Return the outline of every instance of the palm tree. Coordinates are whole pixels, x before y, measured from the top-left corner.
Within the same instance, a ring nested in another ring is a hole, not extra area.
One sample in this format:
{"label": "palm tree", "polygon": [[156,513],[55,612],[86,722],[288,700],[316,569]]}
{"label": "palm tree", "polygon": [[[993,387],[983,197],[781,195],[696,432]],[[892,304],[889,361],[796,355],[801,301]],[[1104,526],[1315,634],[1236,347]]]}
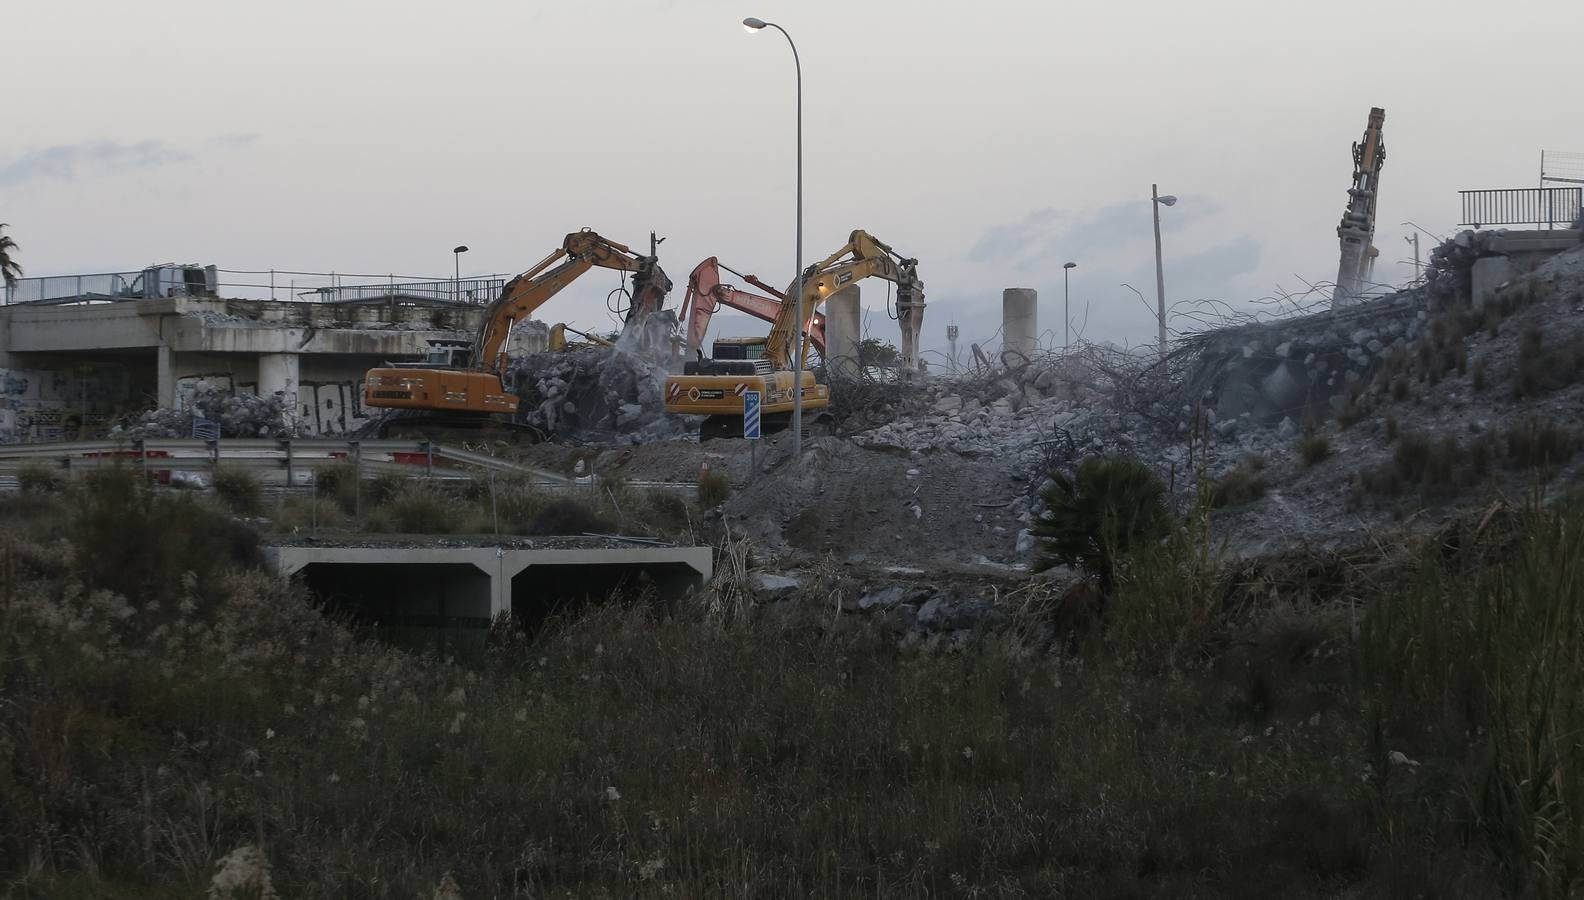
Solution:
{"label": "palm tree", "polygon": [[[0,273],[7,288],[14,287],[18,278],[23,272],[22,268],[13,258],[12,254],[19,248],[12,238],[0,233]],[[0,232],[8,226],[4,223],[0,223]]]}

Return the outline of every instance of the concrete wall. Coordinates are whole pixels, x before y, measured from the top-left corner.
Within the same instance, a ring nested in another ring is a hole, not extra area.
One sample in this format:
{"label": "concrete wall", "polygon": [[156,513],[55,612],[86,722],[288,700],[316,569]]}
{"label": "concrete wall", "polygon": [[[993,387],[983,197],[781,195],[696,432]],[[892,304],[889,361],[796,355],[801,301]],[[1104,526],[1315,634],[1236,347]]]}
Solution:
{"label": "concrete wall", "polygon": [[[374,304],[354,307],[304,303],[175,298],[158,300],[67,306],[0,306],[0,441],[71,439],[79,436],[84,421],[91,437],[155,404],[180,409],[199,390],[214,389],[227,393],[279,394],[297,414],[304,435],[343,434],[359,429],[369,418],[360,401],[366,370],[392,360],[422,357],[430,339],[469,339],[476,332],[483,310]],[[92,369],[86,376],[77,373],[84,364]]]}

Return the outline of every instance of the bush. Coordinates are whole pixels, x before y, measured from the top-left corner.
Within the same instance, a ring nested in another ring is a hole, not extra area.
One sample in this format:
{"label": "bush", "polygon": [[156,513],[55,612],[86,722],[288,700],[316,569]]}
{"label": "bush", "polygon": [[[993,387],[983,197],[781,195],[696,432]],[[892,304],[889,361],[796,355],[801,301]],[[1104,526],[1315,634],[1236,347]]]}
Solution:
{"label": "bush", "polygon": [[262,487],[257,477],[247,470],[235,467],[221,466],[212,473],[211,484],[216,496],[224,506],[236,515],[245,516],[258,516],[263,508]]}
{"label": "bush", "polygon": [[83,581],[91,588],[105,588],[134,600],[167,599],[179,589],[185,574],[191,574],[200,587],[207,587],[219,573],[230,567],[259,565],[258,535],[231,517],[195,501],[193,497],[156,492],[131,470],[115,468],[91,472],[74,492],[77,508],[68,527],[70,540],[80,549],[77,562]]}
{"label": "bush", "polygon": [[644,496],[649,521],[663,534],[675,536],[684,535],[690,528],[692,521],[688,504],[683,497],[669,491],[658,489],[649,489]]}
{"label": "bush", "polygon": [[1534,420],[1519,425],[1505,432],[1504,441],[1508,464],[1515,468],[1541,468],[1559,464],[1568,460],[1575,454],[1579,445],[1578,435],[1566,427],[1549,420]]}
{"label": "bush", "polygon": [[1058,470],[1050,473],[1050,483],[1039,493],[1045,509],[1030,529],[1041,551],[1034,570],[1041,571],[1060,565],[1073,565],[1097,578],[1103,595],[1113,592],[1121,562],[1138,547],[1161,540],[1171,529],[1172,516],[1166,504],[1164,487],[1154,472],[1138,460],[1122,457],[1090,457],[1081,462],[1072,476]]}
{"label": "bush", "polygon": [[45,463],[31,462],[22,466],[17,473],[20,493],[27,495],[57,494],[62,492],[67,484],[65,474],[57,467]]}
{"label": "bush", "polygon": [[405,534],[456,534],[482,530],[477,513],[438,489],[426,485],[407,489],[373,510],[367,517],[367,530],[382,533]]}
{"label": "bush", "polygon": [[619,530],[619,526],[593,508],[568,497],[556,497],[545,504],[524,525],[522,533],[535,536],[576,535],[587,533],[611,533]]}
{"label": "bush", "polygon": [[1301,438],[1298,444],[1299,455],[1305,467],[1313,467],[1330,456],[1330,448],[1329,440],[1323,435],[1311,433]]}
{"label": "bush", "polygon": [[1266,463],[1262,456],[1250,455],[1235,467],[1213,482],[1209,492],[1209,503],[1214,508],[1245,505],[1264,497],[1268,484],[1262,472]]}
{"label": "bush", "polygon": [[711,470],[701,472],[699,477],[697,494],[699,506],[703,509],[712,509],[724,503],[730,498],[732,490],[729,480],[725,474]]}

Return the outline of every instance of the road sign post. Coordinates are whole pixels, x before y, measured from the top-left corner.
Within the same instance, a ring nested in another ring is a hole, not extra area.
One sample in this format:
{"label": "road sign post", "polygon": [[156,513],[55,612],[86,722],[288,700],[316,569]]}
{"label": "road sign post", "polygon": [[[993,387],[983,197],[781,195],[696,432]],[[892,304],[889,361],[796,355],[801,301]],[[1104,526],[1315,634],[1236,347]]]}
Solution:
{"label": "road sign post", "polygon": [[743,392],[743,437],[751,442],[751,469],[754,474],[758,474],[758,442],[762,437],[761,391],[749,390]]}

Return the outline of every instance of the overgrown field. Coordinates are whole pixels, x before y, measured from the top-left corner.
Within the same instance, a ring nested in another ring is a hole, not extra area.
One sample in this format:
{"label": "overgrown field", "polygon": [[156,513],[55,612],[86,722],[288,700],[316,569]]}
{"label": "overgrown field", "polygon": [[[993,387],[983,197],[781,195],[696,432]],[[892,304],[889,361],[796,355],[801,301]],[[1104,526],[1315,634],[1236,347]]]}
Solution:
{"label": "overgrown field", "polygon": [[1115,592],[1103,613],[1067,640],[1049,624],[1076,620],[1055,594],[1032,588],[1009,628],[966,643],[904,642],[819,600],[745,606],[731,572],[710,596],[667,610],[630,597],[527,635],[499,627],[482,658],[465,663],[391,649],[326,619],[303,595],[255,569],[256,540],[210,500],[148,490],[112,473],[83,486],[38,485],[0,506],[0,895],[18,897],[206,897],[213,879],[239,881],[251,863],[282,897],[580,896],[753,897],[1398,897],[1573,896],[1584,878],[1584,730],[1584,518],[1570,511],[1492,511],[1425,543],[1351,558],[1288,559],[1228,567],[1188,528],[1146,556],[1114,561]]}

